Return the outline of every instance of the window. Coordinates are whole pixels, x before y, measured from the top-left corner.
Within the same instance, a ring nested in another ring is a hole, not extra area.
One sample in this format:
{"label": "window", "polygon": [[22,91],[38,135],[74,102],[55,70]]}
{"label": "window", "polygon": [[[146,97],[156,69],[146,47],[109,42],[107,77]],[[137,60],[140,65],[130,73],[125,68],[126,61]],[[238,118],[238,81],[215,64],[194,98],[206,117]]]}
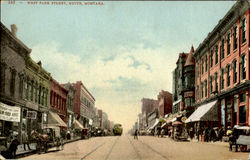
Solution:
{"label": "window", "polygon": [[235,26],[234,28],[233,37],[234,35],[233,42],[233,48],[234,50],[237,49],[237,38],[238,40],[237,35],[237,26]]}
{"label": "window", "polygon": [[34,98],[35,96],[35,102],[39,101],[38,100],[37,98],[38,94],[38,85],[36,81],[35,85],[34,90],[35,88],[35,93]]}
{"label": "window", "polygon": [[41,86],[39,86],[38,101],[38,103],[41,104]]}
{"label": "window", "polygon": [[246,42],[246,19],[243,19],[242,24],[242,43]]}
{"label": "window", "polygon": [[25,99],[28,99],[28,83],[26,78],[24,86]]}
{"label": "window", "polygon": [[187,97],[189,98],[185,98],[185,107],[192,106],[194,106],[195,102],[193,97]]}
{"label": "window", "polygon": [[22,99],[23,97],[23,77],[21,74],[19,77],[19,98]]}
{"label": "window", "polygon": [[213,91],[213,78],[214,77],[210,76],[210,95]]}
{"label": "window", "polygon": [[210,66],[212,69],[213,65],[213,50],[211,48],[210,55]]}
{"label": "window", "polygon": [[215,90],[217,93],[218,89],[218,73],[216,71],[215,76]]}
{"label": "window", "polygon": [[201,83],[201,97],[202,99],[204,95],[203,90],[203,86],[204,88],[203,83]]}
{"label": "window", "polygon": [[5,91],[5,78],[6,64],[2,63],[1,64],[1,68],[0,66],[1,72],[1,76],[0,77],[1,81],[0,82],[0,86],[1,90],[0,91],[4,93]]}
{"label": "window", "polygon": [[196,93],[196,100],[199,100],[199,86],[197,86]]}
{"label": "window", "polygon": [[202,75],[204,72],[204,59],[202,57]]}
{"label": "window", "polygon": [[221,59],[224,59],[224,39],[222,39],[221,44],[221,48],[220,46],[221,52]]}
{"label": "window", "polygon": [[230,86],[230,65],[227,65],[227,69],[226,67],[227,71],[227,86]]}
{"label": "window", "polygon": [[221,89],[224,89],[224,80],[225,82],[224,77],[224,69],[222,67],[221,72]]}
{"label": "window", "polygon": [[241,94],[240,93],[240,97],[239,95],[240,102],[246,102],[246,92]]}
{"label": "window", "polygon": [[242,66],[241,64],[242,68],[242,77],[241,75],[242,79],[242,80],[246,79],[246,56],[247,55],[243,54],[241,59],[242,61]]}
{"label": "window", "polygon": [[205,97],[207,97],[207,88],[208,88],[207,84],[207,80],[205,80]]}
{"label": "window", "polygon": [[10,92],[12,96],[14,96],[15,90],[15,82],[16,74],[16,70],[15,69],[11,69],[11,75],[10,88]]}
{"label": "window", "polygon": [[44,105],[44,88],[42,88],[42,93],[41,91],[42,96],[41,100],[41,104]]}
{"label": "window", "polygon": [[233,63],[233,82],[236,83],[237,81],[237,60],[234,60]]}
{"label": "window", "polygon": [[239,109],[239,116],[240,114],[239,118],[239,122],[242,123],[246,123],[246,109],[245,104],[244,106],[240,106]]}
{"label": "window", "polygon": [[229,32],[227,35],[227,55],[231,54],[230,53],[231,41],[231,36]]}
{"label": "window", "polygon": [[208,64],[207,60],[207,56],[205,56],[205,72],[207,72],[207,62]]}
{"label": "window", "polygon": [[218,62],[218,45],[216,45],[215,48],[215,64],[219,63]]}
{"label": "window", "polygon": [[33,86],[34,82],[32,80],[30,83],[30,100],[33,101]]}
{"label": "window", "polygon": [[45,106],[49,105],[48,104],[47,100],[48,98],[48,89],[46,89],[45,92]]}

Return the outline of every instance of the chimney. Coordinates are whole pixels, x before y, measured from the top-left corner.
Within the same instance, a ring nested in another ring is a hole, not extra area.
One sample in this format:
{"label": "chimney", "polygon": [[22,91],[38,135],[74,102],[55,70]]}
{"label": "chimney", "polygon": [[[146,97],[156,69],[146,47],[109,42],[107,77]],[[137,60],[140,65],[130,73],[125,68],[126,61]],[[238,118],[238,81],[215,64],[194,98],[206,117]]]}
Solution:
{"label": "chimney", "polygon": [[18,29],[16,25],[14,24],[11,25],[11,30],[12,34],[16,37],[16,34]]}
{"label": "chimney", "polygon": [[41,61],[39,61],[36,63],[40,66],[42,66],[42,65]]}

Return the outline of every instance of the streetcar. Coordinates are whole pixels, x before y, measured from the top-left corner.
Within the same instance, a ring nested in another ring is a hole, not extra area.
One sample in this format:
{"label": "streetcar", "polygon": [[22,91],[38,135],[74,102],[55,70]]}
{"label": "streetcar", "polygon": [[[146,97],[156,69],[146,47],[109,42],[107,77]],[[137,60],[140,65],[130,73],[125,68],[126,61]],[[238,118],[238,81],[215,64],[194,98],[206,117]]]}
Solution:
{"label": "streetcar", "polygon": [[123,129],[121,124],[115,124],[113,130],[114,135],[117,136],[118,134],[118,136],[122,135]]}

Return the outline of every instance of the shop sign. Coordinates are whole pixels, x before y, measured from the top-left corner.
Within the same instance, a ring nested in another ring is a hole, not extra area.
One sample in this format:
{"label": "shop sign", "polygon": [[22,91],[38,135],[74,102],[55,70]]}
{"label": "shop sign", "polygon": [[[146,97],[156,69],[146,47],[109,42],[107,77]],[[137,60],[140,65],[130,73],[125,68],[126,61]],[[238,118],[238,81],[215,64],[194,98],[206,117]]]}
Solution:
{"label": "shop sign", "polygon": [[193,97],[194,96],[194,92],[192,91],[187,91],[189,92],[185,92],[184,95],[185,99],[187,97]]}
{"label": "shop sign", "polygon": [[35,111],[27,111],[27,119],[36,119],[37,117],[37,112]]}
{"label": "shop sign", "polygon": [[12,106],[7,105],[3,103],[0,103],[0,120],[15,122],[20,122],[21,112],[21,111],[20,107]]}
{"label": "shop sign", "polygon": [[181,121],[184,123],[185,122],[187,118],[185,116],[181,118]]}

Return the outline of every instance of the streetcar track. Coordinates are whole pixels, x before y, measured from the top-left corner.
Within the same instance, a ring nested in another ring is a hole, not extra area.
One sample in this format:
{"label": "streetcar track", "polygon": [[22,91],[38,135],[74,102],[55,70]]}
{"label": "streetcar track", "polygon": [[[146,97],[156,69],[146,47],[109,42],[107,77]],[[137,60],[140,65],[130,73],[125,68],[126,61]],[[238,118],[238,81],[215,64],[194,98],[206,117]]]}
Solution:
{"label": "streetcar track", "polygon": [[97,150],[98,149],[103,146],[106,142],[102,143],[102,144],[98,146],[94,149],[81,158],[81,160],[85,159],[87,157]]}
{"label": "streetcar track", "polygon": [[154,149],[150,146],[148,144],[144,143],[140,140],[138,140],[139,142],[146,146],[153,151],[162,157],[166,160],[170,160],[165,156],[161,154],[161,153]]}
{"label": "streetcar track", "polygon": [[134,149],[136,153],[139,158],[139,160],[141,160],[141,157],[138,150],[136,148],[129,137],[128,136],[126,137],[130,140],[129,141]]}
{"label": "streetcar track", "polygon": [[105,156],[105,160],[107,160],[109,157],[114,147],[118,141],[118,140],[120,136],[118,137],[117,138],[113,144],[106,157]]}

